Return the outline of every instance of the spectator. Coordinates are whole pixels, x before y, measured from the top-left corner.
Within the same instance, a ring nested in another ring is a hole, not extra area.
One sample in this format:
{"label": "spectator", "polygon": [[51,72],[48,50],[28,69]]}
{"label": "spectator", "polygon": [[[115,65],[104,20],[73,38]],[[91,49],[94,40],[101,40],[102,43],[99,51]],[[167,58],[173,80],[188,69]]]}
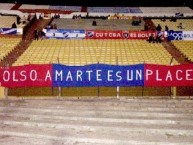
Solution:
{"label": "spectator", "polygon": [[154,44],[155,40],[153,34],[151,34],[147,40],[149,43],[153,42]]}
{"label": "spectator", "polygon": [[183,29],[182,24],[183,23],[179,23],[179,26],[178,24],[177,28],[182,29]]}
{"label": "spectator", "polygon": [[54,22],[53,27],[53,29],[57,29],[57,26]]}
{"label": "spectator", "polygon": [[21,19],[18,15],[17,18],[17,24],[18,24],[22,23],[20,21]]}
{"label": "spectator", "polygon": [[157,31],[161,31],[162,29],[162,28],[159,23],[158,26],[156,28]]}
{"label": "spectator", "polygon": [[27,21],[30,21],[31,19],[31,14],[29,14],[27,18]]}
{"label": "spectator", "polygon": [[96,20],[94,19],[92,23],[92,26],[97,26]]}
{"label": "spectator", "polygon": [[44,33],[46,32],[42,31],[41,32],[42,39],[45,39],[46,34]]}
{"label": "spectator", "polygon": [[144,30],[147,31],[148,29],[148,24],[146,22],[144,25]]}
{"label": "spectator", "polygon": [[167,25],[165,25],[165,31],[169,31],[169,29]]}
{"label": "spectator", "polygon": [[34,39],[37,40],[39,39],[39,34],[38,30],[34,30]]}
{"label": "spectator", "polygon": [[12,28],[17,28],[15,21],[12,25]]}
{"label": "spectator", "polygon": [[160,36],[158,34],[155,39],[155,42],[159,43],[157,42],[161,43],[162,41]]}

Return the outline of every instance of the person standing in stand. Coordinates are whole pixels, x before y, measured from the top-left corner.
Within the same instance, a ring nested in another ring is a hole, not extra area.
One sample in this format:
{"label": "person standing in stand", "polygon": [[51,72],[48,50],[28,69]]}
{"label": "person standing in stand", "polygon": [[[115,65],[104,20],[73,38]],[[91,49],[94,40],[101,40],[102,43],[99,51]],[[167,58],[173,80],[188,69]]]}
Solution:
{"label": "person standing in stand", "polygon": [[34,30],[34,39],[37,40],[39,39],[39,35],[38,30]]}

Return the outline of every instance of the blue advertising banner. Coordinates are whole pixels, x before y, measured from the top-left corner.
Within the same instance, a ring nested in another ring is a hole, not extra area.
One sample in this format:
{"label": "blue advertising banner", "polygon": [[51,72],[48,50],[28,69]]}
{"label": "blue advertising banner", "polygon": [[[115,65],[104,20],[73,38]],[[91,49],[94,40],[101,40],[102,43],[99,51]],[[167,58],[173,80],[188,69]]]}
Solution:
{"label": "blue advertising banner", "polygon": [[183,31],[174,31],[170,30],[172,31],[168,31],[168,39],[169,41],[174,40],[183,40]]}
{"label": "blue advertising banner", "polygon": [[84,39],[85,37],[85,30],[79,30],[63,29],[44,29],[44,31],[46,35],[47,38],[56,39]]}
{"label": "blue advertising banner", "polygon": [[0,34],[17,34],[17,28],[0,28]]}
{"label": "blue advertising banner", "polygon": [[69,66],[57,64],[54,64],[53,67],[52,85],[55,87],[59,86],[64,87],[69,87],[90,86],[143,86],[144,84],[144,65],[142,64],[123,66],[106,65],[102,64],[96,64],[84,66]]}

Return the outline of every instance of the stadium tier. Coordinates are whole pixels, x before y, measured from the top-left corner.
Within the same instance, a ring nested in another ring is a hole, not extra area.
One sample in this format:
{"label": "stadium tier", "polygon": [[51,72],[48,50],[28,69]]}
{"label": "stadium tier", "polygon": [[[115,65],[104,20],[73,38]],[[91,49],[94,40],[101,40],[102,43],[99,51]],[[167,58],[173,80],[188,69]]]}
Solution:
{"label": "stadium tier", "polygon": [[96,13],[98,12],[99,13],[142,13],[139,7],[88,7],[87,10],[87,12],[91,13],[89,12],[94,13],[92,12]]}
{"label": "stadium tier", "polygon": [[23,4],[18,8],[21,9],[31,9],[29,10],[36,9],[49,9],[49,5],[35,5],[27,4]]}
{"label": "stadium tier", "polygon": [[159,19],[152,19],[152,20],[156,27],[159,23],[161,26],[163,31],[164,29],[165,31],[165,26],[167,25],[169,29],[169,30],[180,31],[192,31],[193,29],[193,20],[191,19],[178,19],[174,22],[168,19],[167,19],[164,21],[163,21]]}
{"label": "stadium tier", "polygon": [[175,14],[176,13],[180,13],[178,12],[183,13],[192,13],[192,9],[188,7],[139,7],[143,14],[144,13],[155,13],[159,15],[159,13],[167,13],[165,14],[170,13],[171,15],[171,13]]}
{"label": "stadium tier", "polygon": [[0,3],[0,10],[9,10],[16,4],[13,3]]}
{"label": "stadium tier", "polygon": [[2,60],[8,53],[12,51],[17,44],[21,41],[21,38],[12,38],[4,37],[0,37],[0,60]]}
{"label": "stadium tier", "polygon": [[172,41],[172,42],[178,50],[190,60],[193,61],[193,41]]}
{"label": "stadium tier", "polygon": [[49,9],[54,10],[58,10],[69,11],[80,12],[82,7],[80,6],[49,6]]}
{"label": "stadium tier", "polygon": [[[17,24],[17,17],[15,16],[0,16],[0,28],[12,28],[13,23],[15,23],[17,28],[23,28],[28,22],[25,17],[22,17],[19,24]],[[25,23],[22,22],[25,21]]]}
{"label": "stadium tier", "polygon": [[143,30],[144,28],[144,21],[142,20],[141,24],[138,26],[132,26],[132,20],[110,20],[96,19],[97,26],[92,26],[93,19],[59,19],[54,19],[52,23],[53,25],[56,24],[58,30],[59,29],[78,29],[93,30]]}
{"label": "stadium tier", "polygon": [[[39,41],[34,41],[18,60],[16,61],[14,65],[36,64],[59,63],[74,66],[84,65],[98,63],[110,64],[117,65],[115,64],[123,65],[143,63],[162,64],[169,65],[172,57],[160,43],[149,43],[144,40],[86,40],[43,40]],[[174,63],[177,64],[177,62]]]}

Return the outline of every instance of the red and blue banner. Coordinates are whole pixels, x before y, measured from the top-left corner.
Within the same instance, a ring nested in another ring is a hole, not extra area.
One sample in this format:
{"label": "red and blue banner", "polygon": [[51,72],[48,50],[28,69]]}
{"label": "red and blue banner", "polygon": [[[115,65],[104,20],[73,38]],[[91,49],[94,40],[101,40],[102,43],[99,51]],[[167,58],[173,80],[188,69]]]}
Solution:
{"label": "red and blue banner", "polygon": [[149,86],[193,86],[193,64],[187,64],[171,66],[160,65],[146,64],[141,64],[122,66],[117,65],[95,64],[83,66],[69,66],[57,64],[34,65],[30,64],[32,65],[17,66],[5,68],[0,68],[0,85],[4,87],[57,87],[81,87],[88,86],[86,87],[103,86]]}
{"label": "red and blue banner", "polygon": [[17,34],[17,28],[0,28],[0,34]]}
{"label": "red and blue banner", "polygon": [[84,39],[85,37],[85,30],[80,30],[64,29],[45,29],[43,30],[46,35],[46,38],[53,39]]}
{"label": "red and blue banner", "polygon": [[153,34],[155,37],[157,34],[157,32],[155,31],[131,31],[115,30],[86,30],[86,39],[146,39],[151,35]]}

